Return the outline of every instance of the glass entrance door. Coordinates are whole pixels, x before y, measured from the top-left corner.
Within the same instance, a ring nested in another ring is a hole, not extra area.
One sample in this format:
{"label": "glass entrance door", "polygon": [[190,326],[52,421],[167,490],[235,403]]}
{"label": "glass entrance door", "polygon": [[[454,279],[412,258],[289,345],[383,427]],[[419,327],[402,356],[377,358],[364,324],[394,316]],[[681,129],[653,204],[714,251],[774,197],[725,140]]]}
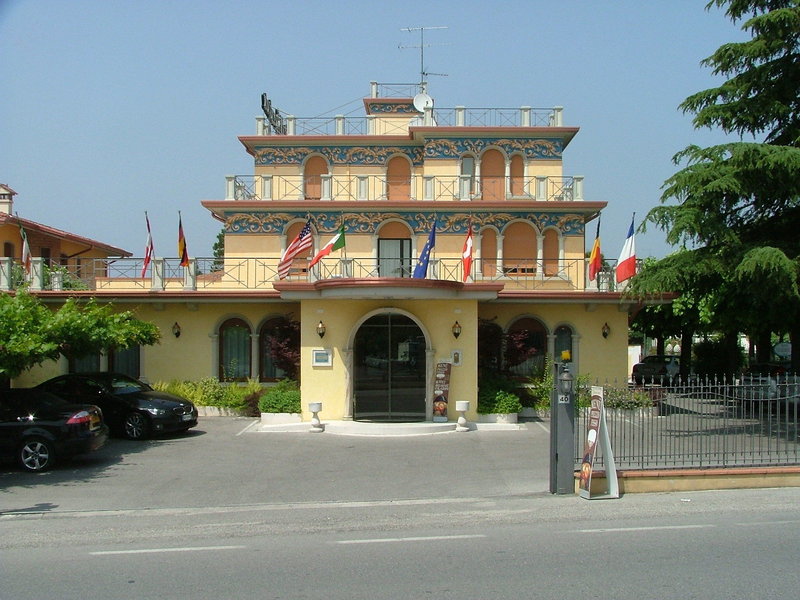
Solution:
{"label": "glass entrance door", "polygon": [[424,335],[416,323],[406,316],[394,314],[384,314],[371,317],[362,325],[356,335],[354,346],[354,391],[355,399],[354,420],[409,422],[426,420],[425,392],[426,360]]}

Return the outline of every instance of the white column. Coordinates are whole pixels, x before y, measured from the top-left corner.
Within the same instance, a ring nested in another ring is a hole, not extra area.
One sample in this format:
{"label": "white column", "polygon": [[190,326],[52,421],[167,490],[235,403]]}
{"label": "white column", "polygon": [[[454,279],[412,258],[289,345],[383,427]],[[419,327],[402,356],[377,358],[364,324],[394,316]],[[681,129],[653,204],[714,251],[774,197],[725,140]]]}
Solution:
{"label": "white column", "polygon": [[473,268],[473,272],[472,279],[474,280],[483,279],[482,245],[482,232],[473,233],[474,251],[474,261],[477,265],[477,269]]}
{"label": "white column", "polygon": [[426,421],[433,421],[433,380],[435,372],[435,349],[426,349],[426,391],[425,395],[426,411]]}
{"label": "white column", "polygon": [[225,176],[226,182],[226,187],[225,200],[235,200],[235,176],[231,175]]}
{"label": "white column", "polygon": [[210,334],[209,336],[210,342],[212,346],[211,351],[211,376],[215,378],[219,378],[219,338],[218,334]]}
{"label": "white column", "polygon": [[190,258],[188,266],[184,267],[184,291],[193,291],[197,289],[196,278],[197,269],[196,266],[196,258]]}
{"label": "white column", "polygon": [[164,257],[158,257],[153,259],[151,266],[151,291],[159,291],[165,289],[164,278]]}
{"label": "white column", "polygon": [[272,200],[272,187],[273,181],[271,175],[261,175],[261,185],[260,196],[261,200]]}
{"label": "white column", "polygon": [[250,379],[259,380],[258,366],[260,362],[259,349],[259,335],[256,333],[250,335],[251,341]]}
{"label": "white column", "polygon": [[573,176],[573,201],[584,201],[583,192],[584,176]]}
{"label": "white column", "polygon": [[345,368],[345,396],[344,411],[342,416],[342,420],[353,421],[353,409],[355,400],[353,391],[354,387],[353,380],[353,352],[352,348],[342,349],[342,357]]}

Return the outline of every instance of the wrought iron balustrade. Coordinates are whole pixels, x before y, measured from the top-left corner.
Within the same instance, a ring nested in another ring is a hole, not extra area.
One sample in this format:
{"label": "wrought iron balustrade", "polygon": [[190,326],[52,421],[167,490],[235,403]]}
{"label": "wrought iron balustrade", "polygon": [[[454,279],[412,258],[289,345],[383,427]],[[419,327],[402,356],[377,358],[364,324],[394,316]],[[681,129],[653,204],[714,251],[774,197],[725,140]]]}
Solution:
{"label": "wrought iron balustrade", "polygon": [[239,201],[288,201],[305,200],[358,201],[463,201],[476,200],[583,201],[583,176],[502,176],[498,177],[486,176],[478,177],[466,175],[440,176],[413,175],[407,178],[390,178],[385,175],[326,175],[308,177],[299,174],[295,175],[246,175],[228,176],[227,181],[226,200]]}
{"label": "wrought iron balustrade", "polygon": [[[278,279],[279,256],[266,257],[217,258],[209,257],[191,258],[188,268],[181,266],[179,258],[155,258],[142,273],[144,262],[142,258],[83,259],[78,263],[50,269],[42,267],[43,259],[34,259],[34,273],[26,277],[20,266],[11,259],[5,259],[0,266],[0,289],[13,290],[27,284],[30,290],[118,292],[122,293],[166,290],[191,292],[197,290],[241,291],[270,289]],[[608,263],[595,281],[588,281],[586,259],[563,260],[551,259],[476,258],[472,262],[471,282],[502,282],[506,290],[616,291],[613,281],[613,264]],[[288,277],[290,281],[316,281],[321,279],[350,278],[359,279],[412,277],[416,264],[416,257],[399,258],[333,257],[324,257],[314,268],[307,268],[311,257],[296,258]],[[460,258],[431,256],[426,279],[447,281],[463,281],[463,264]]]}

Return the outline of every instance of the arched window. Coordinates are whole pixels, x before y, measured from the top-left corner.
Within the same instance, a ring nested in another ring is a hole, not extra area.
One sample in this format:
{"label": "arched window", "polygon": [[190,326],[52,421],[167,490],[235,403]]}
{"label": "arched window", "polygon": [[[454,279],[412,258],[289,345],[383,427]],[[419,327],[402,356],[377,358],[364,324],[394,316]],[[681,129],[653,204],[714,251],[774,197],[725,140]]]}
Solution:
{"label": "arched window", "polygon": [[497,273],[497,252],[498,248],[497,241],[497,235],[494,229],[488,228],[481,231],[481,273],[484,278],[493,278]]}
{"label": "arched window", "polygon": [[140,346],[136,345],[125,349],[117,349],[111,350],[108,354],[108,367],[109,371],[125,374],[131,377],[139,379],[140,373]]}
{"label": "arched window", "polygon": [[510,175],[511,179],[510,184],[510,192],[512,197],[521,197],[525,195],[524,182],[524,164],[523,157],[517,154],[512,157],[510,163]]}
{"label": "arched window", "polygon": [[502,329],[498,324],[486,319],[479,319],[478,328],[478,353],[477,357],[478,371],[480,375],[487,375],[496,374],[501,370],[502,364],[503,333]]}
{"label": "arched window", "polygon": [[457,197],[462,200],[467,200],[471,199],[474,193],[475,185],[475,158],[470,155],[465,155],[461,157],[460,174],[460,179]]}
{"label": "arched window", "polygon": [[[571,328],[565,325],[561,325],[555,329],[554,356],[554,363],[568,362],[574,359],[573,350],[573,343],[572,341],[573,333]],[[568,361],[564,361],[564,351],[569,352],[569,357]]]}
{"label": "arched window", "polygon": [[481,199],[487,201],[492,201],[505,200],[506,196],[505,189],[505,159],[503,155],[500,151],[493,149],[489,149],[482,155],[480,167],[481,195]]}
{"label": "arched window", "polygon": [[324,158],[317,156],[312,156],[307,161],[304,168],[304,197],[308,200],[319,200],[322,196],[322,181],[321,176],[328,173],[328,166]]}
{"label": "arched window", "polygon": [[543,245],[543,256],[544,272],[546,276],[554,276],[558,274],[559,268],[559,245],[558,234],[554,229],[549,229],[544,232]]}
{"label": "arched window", "polygon": [[514,322],[509,328],[506,336],[505,359],[505,366],[512,373],[519,376],[528,377],[543,371],[547,345],[547,334],[544,326],[537,318],[525,317]]}
{"label": "arched window", "polygon": [[378,243],[378,264],[380,277],[410,277],[412,272],[411,240],[409,229],[405,224],[398,222],[389,222],[380,228]]}
{"label": "arched window", "polygon": [[410,163],[405,157],[399,156],[395,156],[388,161],[387,168],[387,199],[390,201],[408,201],[411,196],[411,167]]}
{"label": "arched window", "polygon": [[219,363],[218,376],[221,381],[242,381],[248,379],[250,375],[251,357],[251,330],[247,323],[241,319],[231,318],[222,323],[219,329]]}
{"label": "arched window", "polygon": [[536,272],[537,240],[536,232],[530,224],[523,222],[513,222],[504,230],[503,249],[503,270],[506,275],[517,275],[532,274]]}
{"label": "arched window", "polygon": [[299,324],[286,317],[281,316],[269,319],[261,327],[259,333],[259,354],[260,358],[259,375],[260,381],[275,381],[285,378],[296,379],[299,369],[300,339]]}

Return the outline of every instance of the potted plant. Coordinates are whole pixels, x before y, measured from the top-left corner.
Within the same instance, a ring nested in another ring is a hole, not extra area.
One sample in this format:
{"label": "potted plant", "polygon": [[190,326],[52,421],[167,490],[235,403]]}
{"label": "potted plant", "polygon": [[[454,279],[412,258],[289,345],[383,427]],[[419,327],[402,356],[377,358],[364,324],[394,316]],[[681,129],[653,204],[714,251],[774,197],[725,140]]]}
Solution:
{"label": "potted plant", "polygon": [[258,403],[262,424],[276,424],[302,422],[301,409],[301,395],[298,382],[285,378],[269,389],[260,399]]}
{"label": "potted plant", "polygon": [[516,383],[511,380],[501,377],[490,377],[483,380],[479,389],[477,410],[480,422],[516,423],[522,407],[519,396],[514,391]]}

